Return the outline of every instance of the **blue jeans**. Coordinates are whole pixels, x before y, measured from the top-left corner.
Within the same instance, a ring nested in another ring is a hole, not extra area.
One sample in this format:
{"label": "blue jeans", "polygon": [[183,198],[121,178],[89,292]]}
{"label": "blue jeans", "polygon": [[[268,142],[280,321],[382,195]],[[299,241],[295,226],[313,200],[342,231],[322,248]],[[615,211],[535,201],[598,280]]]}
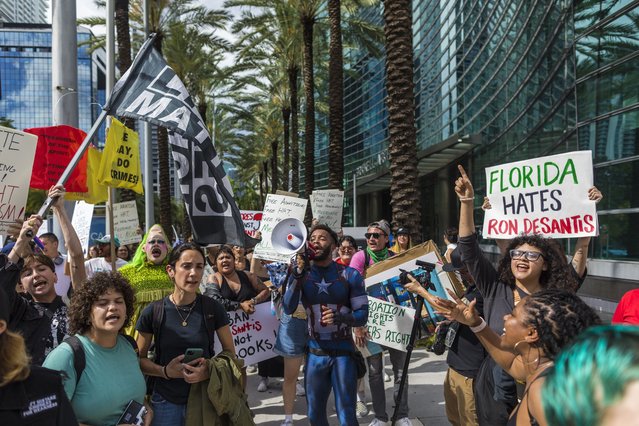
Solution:
{"label": "blue jeans", "polygon": [[153,415],[152,426],[185,426],[186,408],[186,404],[182,405],[172,403],[168,401],[162,396],[156,392],[153,392],[151,399],[151,403],[153,411]]}

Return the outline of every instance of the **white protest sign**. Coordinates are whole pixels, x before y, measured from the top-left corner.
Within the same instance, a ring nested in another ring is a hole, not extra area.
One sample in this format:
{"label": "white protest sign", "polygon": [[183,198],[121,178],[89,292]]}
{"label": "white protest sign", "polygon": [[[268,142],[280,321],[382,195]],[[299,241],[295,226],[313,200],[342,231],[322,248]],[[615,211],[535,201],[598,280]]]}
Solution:
{"label": "white protest sign", "polygon": [[[22,219],[24,215],[37,143],[37,136],[9,128],[0,127],[0,233],[6,233],[10,225],[15,224],[15,219]],[[35,170],[36,174],[42,172]]]}
{"label": "white protest sign", "polygon": [[81,245],[85,254],[87,253],[90,240],[90,233],[91,223],[93,216],[94,206],[93,204],[89,204],[83,201],[76,201],[72,219],[72,226],[75,230],[81,243]]}
{"label": "white protest sign", "polygon": [[244,226],[244,230],[246,234],[252,237],[255,237],[260,228],[260,224],[262,219],[262,212],[260,211],[241,210],[240,212]]}
{"label": "white protest sign", "polygon": [[260,259],[289,263],[291,259],[291,255],[284,255],[276,253],[271,244],[271,234],[273,229],[281,220],[289,218],[295,218],[303,221],[308,201],[309,200],[281,195],[268,194],[265,202],[260,229],[262,240],[255,246],[254,257]]}
{"label": "white protest sign", "polygon": [[594,236],[598,234],[598,222],[595,202],[588,199],[588,191],[593,185],[592,151],[577,151],[568,153],[538,158],[486,168],[486,178],[487,196],[493,208],[486,210],[483,229],[483,236],[488,238],[507,239],[513,238],[522,233],[527,234],[538,233],[547,237],[560,238]]}
{"label": "white protest sign", "polygon": [[[241,309],[227,313],[230,321],[229,325],[232,335],[237,356],[245,361],[245,366],[278,356],[273,350],[275,345],[279,323],[277,317],[271,313],[271,303],[262,303],[255,306],[255,313],[248,315]],[[218,339],[215,339],[215,353],[223,351]]]}
{"label": "white protest sign", "polygon": [[415,309],[410,308],[383,301],[369,296],[369,311],[368,315],[367,328],[373,342],[400,350],[405,352],[410,339],[415,313]]}
{"label": "white protest sign", "polygon": [[341,229],[344,193],[340,190],[317,190],[312,193],[310,198],[313,217],[317,219],[320,223],[324,223],[336,231]]}
{"label": "white protest sign", "polygon": [[119,240],[122,245],[140,242],[142,238],[138,232],[139,226],[139,220],[135,201],[125,201],[127,202],[115,203],[113,206],[113,213],[114,229],[115,235]]}

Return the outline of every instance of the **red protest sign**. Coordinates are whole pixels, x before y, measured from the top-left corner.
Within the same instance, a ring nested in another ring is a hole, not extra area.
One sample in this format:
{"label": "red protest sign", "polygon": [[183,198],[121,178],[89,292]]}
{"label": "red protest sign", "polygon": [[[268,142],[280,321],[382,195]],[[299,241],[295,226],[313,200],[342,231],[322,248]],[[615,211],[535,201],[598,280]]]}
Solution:
{"label": "red protest sign", "polygon": [[[85,138],[86,133],[81,130],[66,125],[25,129],[25,132],[38,136],[38,140],[30,185],[31,188],[47,190],[53,185],[55,185]],[[69,192],[88,192],[86,175],[87,165],[87,154],[85,153],[65,184],[65,189]]]}

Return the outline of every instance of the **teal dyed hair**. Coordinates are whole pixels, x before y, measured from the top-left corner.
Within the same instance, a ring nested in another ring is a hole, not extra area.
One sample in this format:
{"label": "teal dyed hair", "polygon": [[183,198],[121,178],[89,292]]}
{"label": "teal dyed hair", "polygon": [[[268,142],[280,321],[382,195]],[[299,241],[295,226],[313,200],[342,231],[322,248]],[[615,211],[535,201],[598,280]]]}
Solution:
{"label": "teal dyed hair", "polygon": [[639,326],[594,326],[578,336],[573,343],[556,358],[554,369],[545,381],[542,393],[542,400],[546,418],[549,425],[583,426],[595,426],[600,424],[608,409],[623,398],[626,387],[631,383],[639,380]]}
{"label": "teal dyed hair", "polygon": [[127,266],[129,265],[137,270],[141,269],[144,266],[148,263],[145,250],[146,242],[148,238],[150,230],[154,228],[158,228],[164,237],[166,242],[167,254],[165,258],[162,263],[165,267],[168,263],[168,259],[171,253],[171,245],[167,235],[160,224],[155,224],[151,227],[150,227],[148,232],[144,234],[142,240],[138,246],[135,253],[133,257]]}

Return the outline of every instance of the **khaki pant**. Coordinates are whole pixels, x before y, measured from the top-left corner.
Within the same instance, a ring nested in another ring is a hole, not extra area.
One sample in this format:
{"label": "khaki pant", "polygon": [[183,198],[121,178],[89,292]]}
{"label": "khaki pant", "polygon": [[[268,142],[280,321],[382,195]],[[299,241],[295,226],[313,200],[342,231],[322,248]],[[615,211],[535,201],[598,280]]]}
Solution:
{"label": "khaki pant", "polygon": [[454,426],[469,426],[467,425],[478,426],[478,421],[475,406],[475,401],[473,391],[473,379],[463,376],[451,368],[448,369],[444,384],[444,395],[446,407],[446,412],[449,422]]}

